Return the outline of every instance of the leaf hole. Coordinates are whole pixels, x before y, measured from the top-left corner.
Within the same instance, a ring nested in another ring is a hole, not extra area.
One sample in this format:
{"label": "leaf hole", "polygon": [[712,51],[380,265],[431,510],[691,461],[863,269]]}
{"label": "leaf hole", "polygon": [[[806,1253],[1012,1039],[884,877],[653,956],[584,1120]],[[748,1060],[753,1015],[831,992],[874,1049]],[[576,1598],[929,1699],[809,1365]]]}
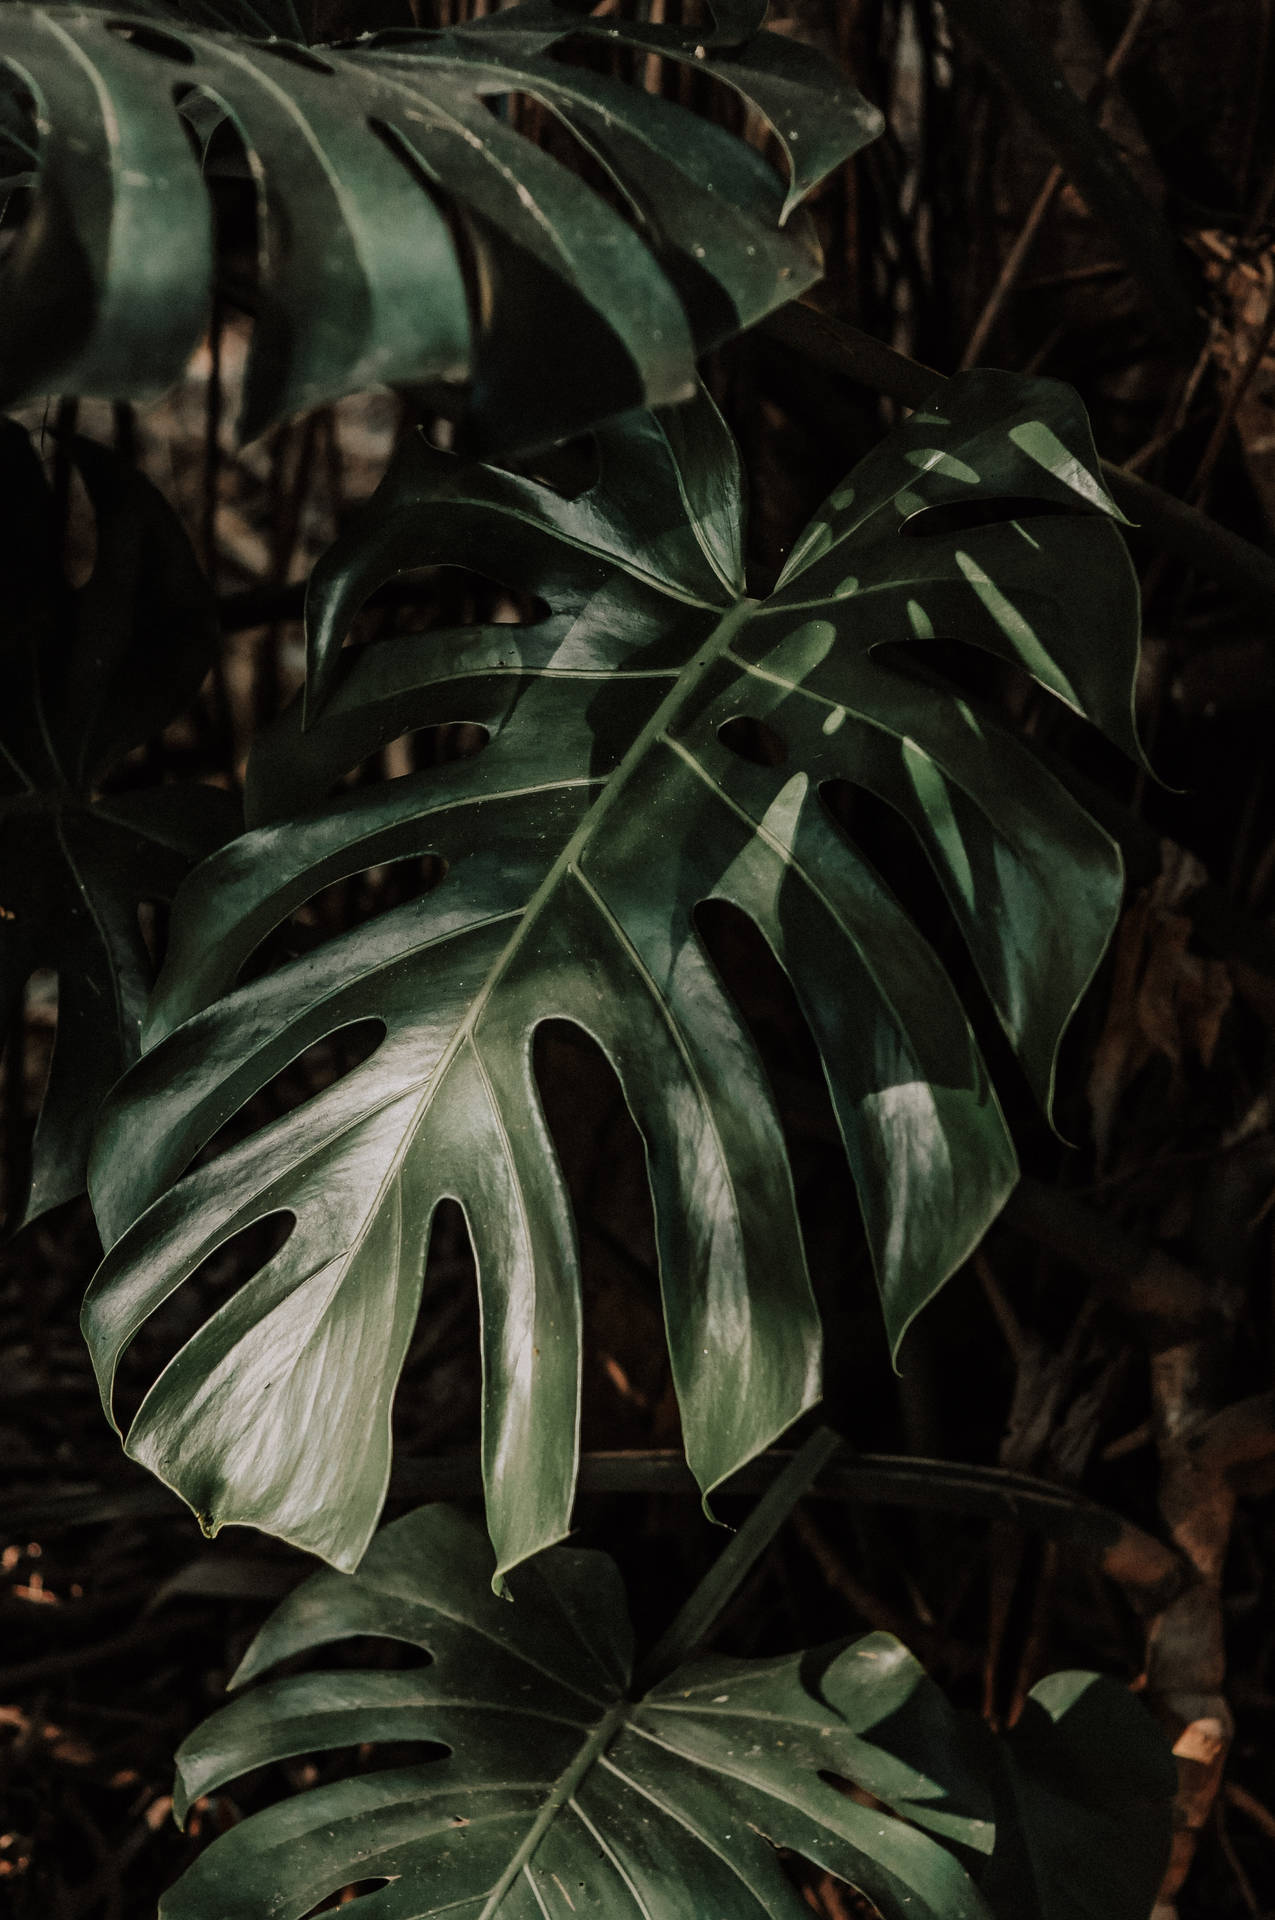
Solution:
{"label": "leaf hole", "polygon": [[843,778],[822,782],[818,793],[824,809],[844,837],[898,899],[911,921],[932,945],[947,947],[955,929],[941,887],[911,825],[893,806],[868,789]]}
{"label": "leaf hole", "polygon": [[806,1255],[824,1329],[824,1403],[829,1420],[851,1433],[892,1434],[896,1420],[896,1405],[866,1238],[854,1199],[853,1186],[818,1047],[791,980],[755,922],[731,901],[711,898],[700,902],[693,914],[694,927],[757,1052],[775,1104],[790,1165]]}
{"label": "leaf hole", "polygon": [[108,30],[123,40],[153,55],[185,65],[192,65],[196,62],[193,50],[180,38],[157,27],[131,20],[109,19],[105,23]]}
{"label": "leaf hole", "polygon": [[[549,488],[567,501],[579,499],[597,487],[601,477],[601,461],[597,438],[594,434],[586,433],[572,438],[540,452],[522,469],[530,479]],[[547,603],[540,602],[548,616]]]}
{"label": "leaf hole", "polygon": [[436,1497],[437,1479],[428,1480],[424,1489],[413,1481],[413,1462],[426,1459],[431,1475],[442,1447],[477,1444],[481,1418],[480,1381],[473,1357],[480,1351],[481,1331],[475,1254],[464,1209],[452,1198],[442,1198],[436,1206],[430,1224],[421,1307],[393,1405],[392,1422],[395,1466],[391,1492],[401,1498]]}
{"label": "leaf hole", "polygon": [[771,768],[784,764],[788,756],[787,745],[781,735],[765,721],[753,716],[738,715],[723,723],[717,730],[719,741],[738,757],[754,765]]}
{"label": "leaf hole", "polygon": [[431,852],[373,865],[327,883],[296,906],[290,915],[263,938],[238,971],[236,987],[261,978],[380,913],[402,906],[431,893],[447,876],[450,863],[442,856]]}
{"label": "leaf hole", "polygon": [[1037,1116],[1033,1099],[1025,1093],[1021,1073],[938,876],[919,837],[901,814],[873,792],[846,780],[831,780],[820,784],[820,800],[832,821],[858,854],[868,862],[938,958],[959,999],[1012,1125],[1034,1126]]}
{"label": "leaf hole", "polygon": [[909,538],[928,538],[949,537],[975,529],[1002,526],[1011,522],[1043,517],[1057,518],[1068,511],[1059,504],[1028,496],[1000,496],[976,495],[970,498],[924,506],[909,515],[898,528],[899,533]]}
{"label": "leaf hole", "polygon": [[170,913],[170,902],[147,898],[138,902],[136,911],[139,933],[150,962],[153,975],[157,974],[166,948]]}
{"label": "leaf hole", "polygon": [[514,90],[481,94],[481,103],[491,116],[534,145],[577,178],[634,227],[642,225],[640,215],[623,182],[576,133],[567,118],[550,102],[525,91]]}
{"label": "leaf hole", "polygon": [[908,674],[986,708],[991,707],[1001,718],[1020,719],[1035,706],[1042,691],[1024,667],[972,642],[944,637],[884,642],[872,649],[873,662]]}
{"label": "leaf hole", "polygon": [[[446,189],[416,149],[411,136],[394,123],[374,114],[365,120],[369,132],[379,140],[396,162],[407,171],[418,188],[431,202],[447,228],[464,293],[471,344],[481,329],[484,304],[484,281],[480,249],[468,209]],[[472,355],[466,355],[465,359],[443,373],[436,384],[453,389],[472,379]]]}
{"label": "leaf hole", "polygon": [[127,1434],[143,1402],[171,1360],[240,1285],[262,1271],[285,1246],[295,1227],[295,1216],[288,1210],[269,1213],[229,1234],[200,1263],[182,1284],[146,1319],[121,1357],[113,1393],[113,1411],[122,1431]]}
{"label": "leaf hole", "polygon": [[[611,78],[619,74],[641,90],[654,95],[752,149],[774,179],[775,193],[780,194],[788,187],[791,169],[775,125],[706,60],[705,29],[711,34],[715,26],[710,6],[697,8],[698,21],[681,14],[682,54],[626,47],[601,40],[596,34],[567,36],[547,50],[548,57],[561,65],[589,70]],[[722,49],[728,61],[731,50]],[[657,205],[652,210],[658,223]]]}
{"label": "leaf hole", "polygon": [[452,721],[412,729],[395,736],[350,769],[334,784],[333,791],[354,787],[384,784],[424,771],[476,758],[490,742],[490,730],[478,722]]}
{"label": "leaf hole", "polygon": [[872,1811],[879,1812],[893,1819],[894,1815],[885,1803],[847,1777],[828,1770],[818,1769],[818,1778],[855,1803]]}
{"label": "leaf hole", "polygon": [[319,1096],[362,1066],[382,1043],[386,1030],[383,1020],[371,1017],[344,1025],[305,1046],[235,1110],[202,1147],[191,1165],[204,1168],[261,1130]]}
{"label": "leaf hole", "polygon": [[253,53],[269,55],[310,71],[328,76],[335,76],[336,69],[318,53],[296,42],[284,39],[258,40],[253,42]]}
{"label": "leaf hole", "polygon": [[644,1146],[611,1061],[593,1036],[570,1019],[540,1021],[533,1039],[533,1070],[544,1117],[568,1191],[579,1241],[585,1314],[585,1360],[582,1393],[583,1445],[651,1444],[653,1422],[662,1421],[659,1444],[675,1444],[676,1433],[659,1288],[653,1211]]}
{"label": "leaf hole", "polygon": [[813,1920],[888,1920],[884,1912],[853,1884],[817,1867],[797,1853],[780,1848],[777,1852],[779,1866],[784,1877],[800,1897],[801,1903],[812,1912]]}
{"label": "leaf hole", "polygon": [[301,1920],[316,1920],[316,1916],[351,1906],[364,1897],[392,1884],[392,1880],[384,1875],[351,1882],[327,1895],[301,1916]]}
{"label": "leaf hole", "polygon": [[440,628],[462,628],[483,625],[529,626],[551,617],[552,610],[546,599],[471,568],[452,564],[399,570],[392,583],[395,614],[391,624],[394,632],[428,632]]}

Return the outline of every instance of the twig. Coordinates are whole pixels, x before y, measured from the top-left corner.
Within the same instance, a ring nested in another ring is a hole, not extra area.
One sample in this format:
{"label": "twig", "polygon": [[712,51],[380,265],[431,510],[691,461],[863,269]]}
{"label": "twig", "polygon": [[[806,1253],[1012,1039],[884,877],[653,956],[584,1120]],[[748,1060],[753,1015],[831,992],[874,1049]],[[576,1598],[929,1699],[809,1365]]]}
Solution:
{"label": "twig", "polygon": [[1275,1843],[1275,1814],[1238,1782],[1227,1780],[1223,1790],[1226,1801],[1245,1814],[1265,1835],[1268,1839]]}
{"label": "twig", "polygon": [[1263,323],[1253,340],[1245,360],[1229,386],[1208,442],[1199,463],[1191,490],[1193,498],[1197,504],[1204,498],[1213,470],[1230,434],[1238,411],[1265,359],[1275,334],[1275,289],[1272,289]]}
{"label": "twig", "polygon": [[1179,348],[1194,356],[1202,326],[1195,300],[1183,275],[1180,246],[1166,220],[1138,186],[1114,143],[1064,77],[1047,50],[1001,0],[948,0],[950,15],[959,22],[1051,146],[1093,215],[1107,224],[1118,241],[1132,272],[1143,288],[1157,316]]}
{"label": "twig", "polygon": [[1151,1356],[1152,1407],[1161,1461],[1159,1506],[1177,1546],[1189,1558],[1200,1577],[1153,1622],[1148,1638],[1147,1698],[1172,1731],[1179,1770],[1172,1851],[1155,1912],[1155,1920],[1175,1920],[1177,1897],[1193,1862],[1200,1834],[1212,1815],[1234,1731],[1233,1715],[1222,1691],[1227,1671],[1221,1582],[1237,1498],[1221,1455],[1198,1443],[1215,1416],[1218,1358],[1214,1340],[1196,1337]]}
{"label": "twig", "polygon": [[190,1616],[166,1623],[149,1619],[144,1627],[135,1628],[126,1633],[78,1648],[65,1650],[0,1669],[0,1692],[7,1693],[14,1689],[51,1676],[111,1660],[122,1654],[153,1645],[157,1637],[186,1636],[193,1631]]}
{"label": "twig", "polygon": [[859,1580],[808,1511],[798,1508],[791,1517],[794,1530],[815,1561],[829,1588],[847,1603],[849,1608],[871,1627],[889,1632],[927,1656],[921,1642],[933,1643],[933,1632],[906,1616]]}
{"label": "twig", "polygon": [[[1019,278],[1024,264],[1066,175],[1063,167],[1056,163],[1051,169],[1002,265],[998,276],[972,332],[959,365],[966,370],[978,363],[1009,295]],[[1097,105],[1109,86],[1118,76],[1139,36],[1143,24],[1155,0],[1137,0],[1127,22],[1105,65],[1102,81],[1093,89],[1085,104],[1092,108]]]}
{"label": "twig", "polygon": [[1218,1292],[1182,1262],[1122,1229],[1104,1212],[1030,1177],[1022,1179],[1002,1214],[1003,1223],[1023,1233],[1088,1274],[1123,1312],[1152,1323],[1150,1331],[1164,1341],[1186,1330],[1203,1327],[1219,1316]]}

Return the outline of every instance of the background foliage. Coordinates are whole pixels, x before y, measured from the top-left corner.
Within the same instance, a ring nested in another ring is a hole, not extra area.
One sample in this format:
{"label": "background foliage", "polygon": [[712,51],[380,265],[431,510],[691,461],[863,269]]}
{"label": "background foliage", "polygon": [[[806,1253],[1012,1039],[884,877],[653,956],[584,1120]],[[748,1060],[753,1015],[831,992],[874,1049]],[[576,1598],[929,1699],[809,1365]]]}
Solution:
{"label": "background foliage", "polygon": [[[1275,801],[1266,778],[1271,607],[1133,533],[1148,615],[1139,716],[1168,789],[1158,789],[1014,680],[999,689],[1043,750],[1077,746],[1130,866],[1129,911],[1063,1058],[1058,1113],[1070,1150],[1044,1130],[1025,1091],[1008,1102],[1028,1178],[1002,1222],[911,1336],[893,1379],[809,1037],[785,985],[736,919],[718,916],[713,944],[767,1057],[790,1139],[811,1263],[831,1339],[829,1417],[865,1447],[1048,1475],[1060,1498],[1038,1514],[948,1470],[945,1500],[907,1507],[830,1498],[804,1506],[727,1621],[724,1646],[740,1655],[870,1628],[897,1631],[960,1702],[1012,1720],[1041,1671],[1086,1663],[1132,1677],[1189,1728],[1181,1757],[1202,1832],[1183,1915],[1263,1913],[1275,1903],[1271,1693],[1270,1195],[1275,1183],[1270,1101]],[[829,260],[821,304],[945,372],[969,358],[1072,380],[1090,409],[1099,446],[1271,548],[1271,45],[1266,8],[1240,0],[1195,7],[1089,0],[1031,10],[1075,91],[1093,93],[1162,243],[1130,252],[1126,197],[1104,200],[1067,130],[1044,120],[1034,76],[995,35],[997,8],[859,2],[780,14],[780,31],[841,53],[891,129],[830,179],[812,208]],[[248,1535],[203,1555],[179,1512],[116,1457],[72,1323],[94,1244],[84,1211],[74,1205],[31,1228],[6,1255],[2,1440],[17,1468],[5,1509],[4,1864],[21,1914],[143,1913],[190,1853],[166,1819],[171,1746],[212,1703],[273,1598],[297,1578],[297,1557]],[[181,510],[217,592],[226,650],[199,703],[117,771],[121,795],[173,776],[235,786],[249,737],[298,683],[297,580],[382,470],[401,418],[389,402],[337,403],[238,454],[226,429],[240,384],[246,325],[228,314],[183,390],[145,415],[81,407],[80,425],[136,456]],[[546,1035],[537,1062],[584,1230],[587,1449],[660,1449],[678,1441],[655,1299],[641,1157],[613,1082],[595,1053],[563,1030]],[[774,576],[807,515],[890,420],[892,405],[776,330],[716,354],[708,378],[741,442],[754,500],[749,563]],[[423,1316],[399,1400],[395,1505],[476,1488],[477,1392],[471,1270],[460,1219],[444,1214],[434,1234]],[[582,1515],[625,1567],[639,1619],[655,1630],[716,1546],[674,1465],[661,1494],[614,1492],[622,1462],[587,1460]],[[8,1197],[16,1211],[55,1009],[49,976],[36,973],[9,1028],[5,1101]],[[440,568],[361,615],[365,631],[453,624],[523,612],[504,586]],[[122,1389],[134,1407],[164,1355],[267,1249],[259,1240],[215,1259],[132,1358]],[[331,935],[406,883],[392,870],[340,885],[310,908],[313,935]],[[280,1775],[211,1794],[191,1820],[194,1841],[274,1796]],[[340,1064],[317,1053],[266,1096],[271,1118],[323,1084]],[[1205,1577],[1171,1604],[1149,1534],[1176,1541]],[[1122,1534],[1072,1524],[1064,1490],[1079,1487],[1143,1529]],[[388,769],[472,751],[464,732],[444,730],[417,748],[389,747]],[[78,501],[64,409],[44,441],[54,484]],[[281,1768],[291,1785],[321,1783],[328,1761],[299,1755]],[[663,78],[670,96],[701,99],[709,83],[686,70]],[[843,1915],[844,1895],[814,1882],[810,1897]],[[315,7],[317,31],[345,26],[336,5]],[[1013,1087],[991,1020],[984,1043]],[[425,1478],[440,1449],[452,1483]]]}

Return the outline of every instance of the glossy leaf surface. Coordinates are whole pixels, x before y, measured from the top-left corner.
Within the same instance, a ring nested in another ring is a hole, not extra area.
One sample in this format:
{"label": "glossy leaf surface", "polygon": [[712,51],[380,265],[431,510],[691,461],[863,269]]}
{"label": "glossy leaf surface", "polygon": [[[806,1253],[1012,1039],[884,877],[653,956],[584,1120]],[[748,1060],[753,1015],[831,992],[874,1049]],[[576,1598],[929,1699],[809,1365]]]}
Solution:
{"label": "glossy leaf surface", "polygon": [[[0,6],[0,57],[35,94],[43,137],[34,211],[14,240],[0,280],[0,402],[56,391],[145,400],[179,379],[208,322],[214,261],[208,190],[182,118],[228,118],[247,154],[246,176],[255,182],[259,251],[243,430],[250,437],[278,417],[376,383],[467,384],[476,444],[501,449],[544,442],[626,408],[687,398],[698,354],[800,292],[820,271],[812,227],[796,206],[817,180],[880,132],[881,119],[828,62],[793,40],[761,31],[753,8],[723,8],[718,34],[604,18],[553,0],[529,0],[446,31],[384,34],[326,50],[197,30],[196,24],[58,7]],[[666,57],[712,75],[773,125],[788,160],[787,187],[751,144],[671,101],[564,56],[576,50]],[[596,187],[514,126],[507,105],[516,96],[585,152],[601,183]]]}
{"label": "glossy leaf surface", "polygon": [[[164,1920],[293,1920],[347,1883],[386,1881],[351,1906],[399,1920],[442,1914],[499,1920],[604,1914],[613,1920],[796,1920],[808,1910],[779,1865],[775,1845],[791,1848],[866,1890],[889,1920],[975,1920],[987,1912],[969,1876],[941,1842],[959,1840],[977,1857],[991,1846],[990,1801],[951,1709],[911,1656],[891,1635],[873,1634],[832,1656],[697,1660],[631,1701],[632,1637],[618,1572],[602,1554],[558,1548],[513,1577],[513,1606],[491,1594],[492,1552],[478,1530],[448,1509],[432,1506],[382,1530],[355,1576],[321,1572],[294,1592],[267,1623],[234,1679],[238,1686],[293,1656],[353,1635],[381,1635],[428,1651],[431,1665],[406,1671],[312,1673],[272,1680],[215,1714],[179,1750],[176,1814],[249,1769],[294,1755],[365,1743],[435,1742],[446,1754],[323,1786],[245,1820],[211,1846],[162,1901]],[[882,1805],[860,1805],[820,1775],[852,1781]]]}
{"label": "glossy leaf surface", "polygon": [[39,460],[24,430],[0,424],[0,583],[5,613],[0,649],[0,1021],[12,1032],[30,975],[43,968],[57,973],[57,1034],[32,1150],[29,1192],[13,1203],[10,1230],[82,1191],[94,1116],[111,1085],[140,1052],[141,1020],[154,973],[138,917],[141,904],[169,901],[190,864],[237,830],[239,812],[226,794],[190,784],[103,793],[102,783],[132,749],[149,741],[194,698],[217,643],[214,605],[179,521],[148,481],[92,442],[76,442],[72,453],[94,513],[96,551],[90,575],[77,589],[68,585],[61,563],[60,518]]}
{"label": "glossy leaf surface", "polygon": [[[959,997],[928,943],[826,801],[833,782],[870,790],[908,822],[924,849],[1010,1038],[1043,1100],[1060,1032],[1100,956],[1120,899],[1117,850],[1022,744],[909,652],[915,636],[961,639],[1019,664],[1130,748],[1137,592],[1075,395],[1052,383],[984,373],[961,378],[863,461],[811,525],[768,601],[745,593],[735,452],[711,405],[629,418],[601,434],[598,484],[573,499],[501,470],[462,465],[416,441],[311,583],[311,730],[295,711],[258,745],[249,774],[250,833],[202,866],[183,891],[141,1061],[104,1111],[91,1188],[109,1254],[85,1304],[85,1325],[106,1401],[119,1355],[148,1316],[225,1240],[266,1215],[291,1216],[288,1242],[175,1356],[142,1405],[126,1445],[214,1526],[249,1521],[351,1567],[370,1538],[387,1484],[391,1395],[416,1315],[431,1215],[444,1195],[463,1204],[477,1255],[483,1319],[484,1470],[489,1522],[502,1571],[566,1533],[576,1470],[581,1319],[574,1223],[531,1073],[536,1024],[565,1017],[591,1033],[612,1063],[646,1147],[672,1369],[688,1460],[706,1493],[787,1427],[819,1394],[819,1338],[779,1119],[750,1037],[695,931],[699,903],[725,900],[751,918],[789,976],[820,1053],[867,1230],[891,1343],[978,1241],[1015,1181],[1013,1148]],[[446,562],[480,567],[549,605],[536,623],[402,636],[353,652],[340,645],[362,601],[400,568]],[[432,891],[253,981],[239,978],[269,934],[330,883],[382,862],[447,863]],[[192,1174],[183,1172],[223,1121],[310,1044],[368,1018],[384,1024],[383,1043],[334,1087]],[[343,776],[404,732],[460,720],[487,731],[477,757],[347,789]],[[741,756],[730,745],[737,721],[770,730],[771,765]]]}

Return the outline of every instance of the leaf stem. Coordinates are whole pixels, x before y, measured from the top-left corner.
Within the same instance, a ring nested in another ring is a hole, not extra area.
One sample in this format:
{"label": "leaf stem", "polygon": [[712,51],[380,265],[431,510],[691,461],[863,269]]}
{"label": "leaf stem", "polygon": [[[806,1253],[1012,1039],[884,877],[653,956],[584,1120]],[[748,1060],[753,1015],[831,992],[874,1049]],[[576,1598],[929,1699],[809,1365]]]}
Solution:
{"label": "leaf stem", "polygon": [[634,1683],[642,1694],[689,1657],[706,1636],[747,1575],[773,1539],[800,1498],[844,1444],[840,1435],[824,1426],[813,1433],[772,1484],[643,1661]]}

